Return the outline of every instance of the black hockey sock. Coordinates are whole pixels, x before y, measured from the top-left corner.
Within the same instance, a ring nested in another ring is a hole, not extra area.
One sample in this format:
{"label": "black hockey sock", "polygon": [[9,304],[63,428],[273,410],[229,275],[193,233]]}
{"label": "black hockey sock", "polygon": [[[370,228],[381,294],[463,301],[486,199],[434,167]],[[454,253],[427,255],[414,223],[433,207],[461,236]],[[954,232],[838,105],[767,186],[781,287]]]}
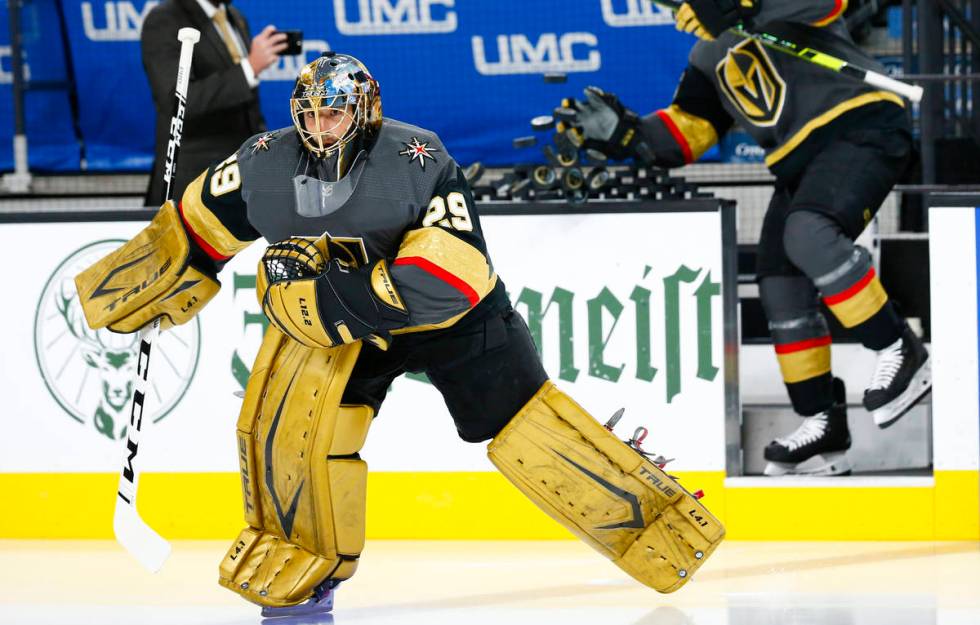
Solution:
{"label": "black hockey sock", "polygon": [[850,329],[853,334],[865,347],[877,351],[889,346],[900,338],[905,326],[904,321],[897,312],[893,303],[889,300],[873,315],[865,321],[855,326]]}

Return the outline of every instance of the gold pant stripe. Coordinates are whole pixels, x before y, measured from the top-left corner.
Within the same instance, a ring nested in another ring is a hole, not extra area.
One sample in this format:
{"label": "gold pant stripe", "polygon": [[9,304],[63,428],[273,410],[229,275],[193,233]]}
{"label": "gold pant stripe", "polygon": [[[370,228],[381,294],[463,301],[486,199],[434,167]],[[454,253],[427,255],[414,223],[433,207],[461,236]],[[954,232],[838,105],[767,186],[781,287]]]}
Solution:
{"label": "gold pant stripe", "polygon": [[864,94],[843,102],[811,120],[781,146],[773,150],[765,159],[766,164],[771,167],[788,155],[817,129],[831,122],[845,113],[872,103],[882,101],[889,101],[904,107],[904,102],[901,97],[893,93],[885,91],[878,91]]}
{"label": "gold pant stripe", "polygon": [[849,298],[838,303],[827,305],[844,327],[851,328],[863,323],[879,311],[888,302],[888,297],[877,276],[874,276],[865,287]]}
{"label": "gold pant stripe", "polygon": [[776,354],[784,382],[789,383],[801,382],[831,372],[831,352],[830,345],[825,345],[788,353]]}

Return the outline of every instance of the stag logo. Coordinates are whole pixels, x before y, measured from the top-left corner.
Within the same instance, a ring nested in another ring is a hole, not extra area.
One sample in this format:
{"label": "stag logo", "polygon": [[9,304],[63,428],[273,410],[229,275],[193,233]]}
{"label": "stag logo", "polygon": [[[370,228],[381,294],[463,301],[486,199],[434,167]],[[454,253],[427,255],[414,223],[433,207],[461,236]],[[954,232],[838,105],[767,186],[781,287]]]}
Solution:
{"label": "stag logo", "polygon": [[[121,335],[106,330],[92,331],[85,321],[73,280],[80,271],[119,246],[120,240],[93,242],[69,255],[54,271],[44,288],[37,309],[34,327],[35,354],[42,378],[58,405],[74,420],[86,425],[95,432],[112,440],[125,439],[137,354],[137,334]],[[154,346],[154,360],[161,366],[155,367],[151,377],[148,399],[151,403],[149,409],[155,422],[167,416],[183,397],[196,369],[200,344],[199,321],[195,321],[162,333]]]}

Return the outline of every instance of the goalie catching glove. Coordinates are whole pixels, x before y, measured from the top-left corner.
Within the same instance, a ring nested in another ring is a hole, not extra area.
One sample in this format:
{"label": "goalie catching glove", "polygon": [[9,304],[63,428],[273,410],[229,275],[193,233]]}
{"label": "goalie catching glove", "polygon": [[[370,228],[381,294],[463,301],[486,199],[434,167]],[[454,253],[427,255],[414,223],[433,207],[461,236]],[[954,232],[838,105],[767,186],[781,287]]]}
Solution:
{"label": "goalie catching glove", "polygon": [[623,160],[636,157],[646,163],[654,161],[654,154],[639,130],[640,120],[638,115],[624,106],[615,95],[607,93],[596,87],[586,87],[584,102],[569,97],[563,100],[562,106],[577,112],[570,125],[564,121],[558,123],[557,130],[567,135],[577,145],[583,148],[596,150],[615,160]]}
{"label": "goalie catching glove", "polygon": [[258,266],[257,293],[264,312],[273,324],[291,338],[308,347],[329,348],[363,339],[385,350],[390,341],[390,331],[405,327],[409,320],[408,312],[392,280],[386,260],[381,260],[369,267],[355,268],[337,259],[329,259],[325,238],[314,241],[299,236],[270,245]]}

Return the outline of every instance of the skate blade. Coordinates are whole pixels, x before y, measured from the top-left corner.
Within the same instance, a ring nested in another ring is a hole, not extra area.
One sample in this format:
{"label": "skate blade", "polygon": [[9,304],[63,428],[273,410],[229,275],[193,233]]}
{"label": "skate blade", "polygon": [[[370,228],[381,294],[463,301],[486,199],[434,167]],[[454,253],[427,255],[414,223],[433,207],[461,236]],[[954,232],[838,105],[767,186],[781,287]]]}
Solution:
{"label": "skate blade", "polygon": [[311,621],[317,623],[322,623],[332,622],[332,617],[329,613],[333,607],[333,596],[332,592],[318,601],[311,600],[299,605],[286,607],[263,607],[261,613],[264,620],[269,619],[270,624],[284,625],[299,624],[295,619],[303,618],[330,619]]}
{"label": "skate blade", "polygon": [[330,613],[317,613],[309,615],[289,616],[266,618],[261,619],[261,625],[334,625],[334,616]]}
{"label": "skate blade", "polygon": [[769,462],[764,471],[764,475],[774,477],[790,475],[805,476],[842,476],[851,474],[851,467],[844,451],[825,454],[818,454],[801,463],[793,463]]}
{"label": "skate blade", "polygon": [[901,395],[890,403],[872,412],[872,417],[878,429],[886,429],[895,423],[928,394],[931,390],[932,381],[931,376],[931,357],[923,365],[916,373],[906,389]]}

